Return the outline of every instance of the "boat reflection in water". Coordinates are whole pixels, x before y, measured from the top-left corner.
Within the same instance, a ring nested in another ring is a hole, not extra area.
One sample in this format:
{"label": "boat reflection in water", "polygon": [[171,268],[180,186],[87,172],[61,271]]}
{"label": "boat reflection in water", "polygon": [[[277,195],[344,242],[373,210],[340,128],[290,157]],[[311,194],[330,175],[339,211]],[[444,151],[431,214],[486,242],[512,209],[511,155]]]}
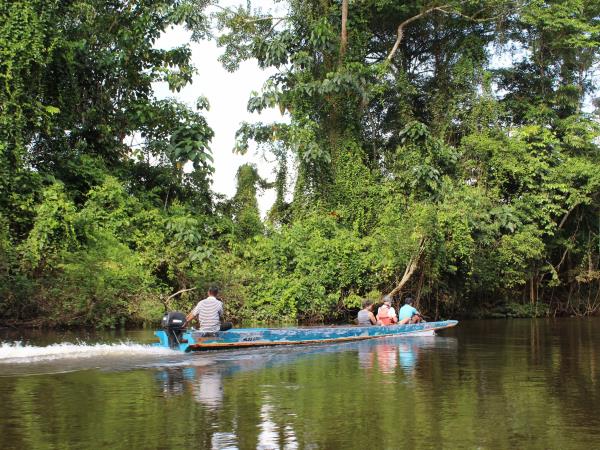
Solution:
{"label": "boat reflection in water", "polygon": [[223,385],[222,374],[217,371],[212,371],[201,374],[197,374],[197,369],[189,368],[183,370],[189,376],[185,377],[191,379],[191,386],[194,400],[200,404],[204,405],[208,410],[216,410],[223,404]]}
{"label": "boat reflection in water", "polygon": [[358,363],[361,368],[369,370],[375,369],[379,372],[385,374],[390,374],[395,373],[398,367],[407,375],[413,375],[419,361],[420,356],[438,351],[456,351],[457,345],[457,338],[433,336],[434,337],[386,338],[375,341],[365,341],[357,343],[358,351]]}
{"label": "boat reflection in water", "polygon": [[218,410],[222,404],[223,398],[223,372],[219,370],[205,370],[194,367],[179,367],[175,366],[159,370],[156,374],[156,379],[159,383],[163,395],[167,397],[177,396],[189,393],[196,402],[202,405],[209,410]]}
{"label": "boat reflection in water", "polygon": [[[343,370],[335,372],[336,368],[344,368],[353,372],[352,366],[388,385],[418,377],[418,367],[422,366],[421,372],[426,373],[431,359],[457,350],[456,338],[433,336],[432,337],[386,338],[338,344],[279,348],[266,348],[213,352],[191,355],[184,360],[165,367],[159,367],[155,377],[164,396],[179,396],[188,395],[201,409],[206,421],[205,425],[219,423],[204,429],[203,444],[212,448],[238,448],[242,439],[249,447],[262,449],[283,448],[292,449],[300,447],[296,420],[299,404],[289,400],[295,396],[294,391],[306,387],[306,383],[312,384],[312,392],[319,392],[324,385],[344,378]],[[330,370],[321,370],[333,361],[340,361]],[[235,413],[243,410],[252,412],[240,416]],[[281,373],[295,374],[281,377]],[[246,422],[252,420],[250,428]],[[249,434],[252,440],[248,445]],[[285,365],[291,366],[283,371]]]}
{"label": "boat reflection in water", "polygon": [[188,385],[192,390],[193,398],[209,409],[217,409],[223,400],[223,377],[229,377],[239,372],[256,371],[293,363],[334,353],[356,355],[359,367],[366,370],[375,370],[384,374],[394,373],[398,367],[407,375],[413,375],[421,356],[439,351],[456,351],[457,343],[456,338],[450,337],[431,336],[406,338],[400,337],[385,338],[330,345],[322,345],[279,348],[263,348],[248,350],[236,350],[220,352],[208,352],[201,354],[192,355],[184,361],[159,369],[157,373],[157,379],[160,383],[164,394],[168,396],[184,394]]}

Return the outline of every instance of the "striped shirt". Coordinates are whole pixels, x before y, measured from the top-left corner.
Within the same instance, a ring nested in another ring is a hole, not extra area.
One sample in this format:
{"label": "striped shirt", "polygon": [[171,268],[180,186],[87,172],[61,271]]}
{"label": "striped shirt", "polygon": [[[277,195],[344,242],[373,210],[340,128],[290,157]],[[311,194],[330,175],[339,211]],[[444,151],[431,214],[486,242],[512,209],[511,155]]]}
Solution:
{"label": "striped shirt", "polygon": [[220,330],[221,322],[221,318],[223,315],[223,309],[222,302],[211,296],[198,302],[192,311],[192,316],[198,316],[198,320],[200,324],[199,330],[203,332],[215,332]]}

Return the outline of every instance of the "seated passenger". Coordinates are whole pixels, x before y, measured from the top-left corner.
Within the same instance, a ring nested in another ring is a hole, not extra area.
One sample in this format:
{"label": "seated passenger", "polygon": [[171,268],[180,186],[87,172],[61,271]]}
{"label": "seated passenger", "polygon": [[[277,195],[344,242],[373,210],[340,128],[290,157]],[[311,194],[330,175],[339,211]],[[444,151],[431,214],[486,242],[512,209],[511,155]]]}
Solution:
{"label": "seated passenger", "polygon": [[395,310],[392,306],[392,300],[390,296],[386,295],[383,299],[383,304],[378,310],[376,318],[378,322],[382,325],[391,325],[397,323],[398,321]]}
{"label": "seated passenger", "polygon": [[223,306],[221,301],[216,298],[219,292],[217,287],[211,287],[208,291],[208,297],[198,302],[191,312],[186,317],[186,321],[184,326],[195,319],[197,319],[199,323],[199,331],[204,332],[210,332],[225,331],[232,328],[232,322],[223,322]]}
{"label": "seated passenger", "polygon": [[359,312],[357,317],[358,325],[361,326],[367,326],[376,325],[377,321],[372,311],[373,309],[373,305],[371,301],[365,299],[362,304],[363,308]]}
{"label": "seated passenger", "polygon": [[409,297],[405,301],[405,305],[400,308],[399,313],[399,324],[403,324],[424,322],[424,320],[419,312],[413,306],[413,299]]}

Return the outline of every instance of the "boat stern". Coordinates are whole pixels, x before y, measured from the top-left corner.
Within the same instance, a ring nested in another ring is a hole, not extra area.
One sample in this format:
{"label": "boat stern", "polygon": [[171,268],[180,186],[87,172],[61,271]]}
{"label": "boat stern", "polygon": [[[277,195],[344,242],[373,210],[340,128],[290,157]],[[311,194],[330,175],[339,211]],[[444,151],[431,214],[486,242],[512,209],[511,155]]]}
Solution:
{"label": "boat stern", "polygon": [[164,315],[161,322],[162,328],[161,330],[157,330],[154,334],[160,341],[154,345],[161,347],[186,352],[190,350],[190,345],[194,344],[195,340],[192,336],[191,332],[182,327],[186,324],[185,314],[175,311],[173,312],[169,312]]}
{"label": "boat stern", "polygon": [[158,330],[153,333],[158,339],[160,341],[153,344],[158,347],[167,348],[184,352],[188,352],[191,350],[190,346],[196,343],[192,336],[192,332],[186,331],[176,334],[169,330]]}

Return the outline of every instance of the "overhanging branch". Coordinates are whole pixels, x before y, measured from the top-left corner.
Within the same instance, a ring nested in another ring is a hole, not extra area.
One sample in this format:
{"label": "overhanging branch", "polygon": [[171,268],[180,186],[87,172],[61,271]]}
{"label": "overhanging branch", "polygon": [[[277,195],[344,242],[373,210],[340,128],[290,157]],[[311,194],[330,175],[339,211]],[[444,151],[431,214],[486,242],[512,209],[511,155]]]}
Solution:
{"label": "overhanging branch", "polygon": [[403,275],[400,281],[396,287],[388,294],[391,297],[393,297],[401,291],[404,286],[410,279],[419,265],[420,261],[425,249],[426,243],[425,237],[422,237],[419,242],[419,245],[417,250],[411,257],[406,267]]}
{"label": "overhanging branch", "polygon": [[435,6],[427,9],[416,15],[402,22],[398,27],[396,40],[386,59],[389,61],[393,58],[403,40],[405,27],[417,20],[422,18],[434,12],[438,12],[449,15],[456,15],[472,21],[481,23],[496,20],[500,17],[498,16],[483,18],[476,17],[485,10],[481,10],[472,16],[470,16],[454,9],[450,9],[451,5],[446,4],[446,5]]}

